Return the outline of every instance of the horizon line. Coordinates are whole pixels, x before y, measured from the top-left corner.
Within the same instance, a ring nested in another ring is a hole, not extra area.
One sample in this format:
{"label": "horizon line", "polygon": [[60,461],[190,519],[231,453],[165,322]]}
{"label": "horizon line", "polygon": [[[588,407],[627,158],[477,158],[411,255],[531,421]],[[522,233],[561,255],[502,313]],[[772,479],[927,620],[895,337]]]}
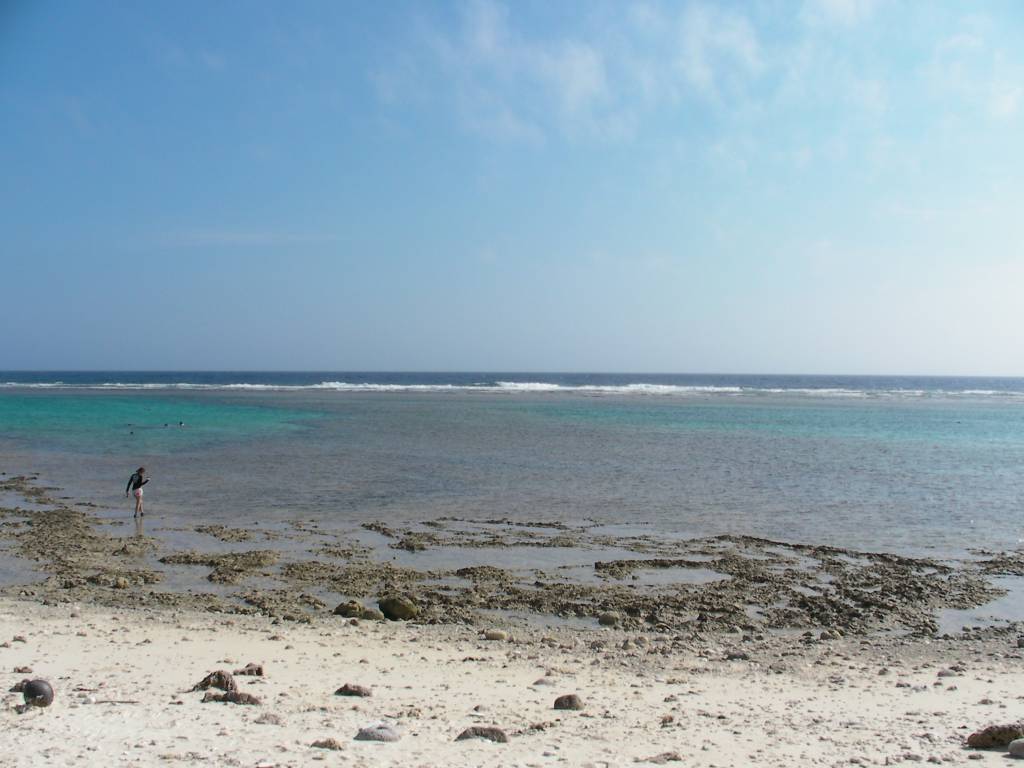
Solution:
{"label": "horizon line", "polygon": [[314,368],[248,369],[218,369],[210,368],[166,369],[50,368],[26,369],[0,369],[0,374],[53,373],[108,373],[131,374],[210,373],[267,374],[303,373],[336,374],[479,374],[540,375],[544,376],[555,375],[672,376],[735,376],[746,377],[763,376],[865,378],[875,377],[937,379],[950,378],[1023,379],[1024,375],[993,374],[875,373],[810,373],[691,371],[618,371],[574,370],[448,369],[318,369]]}

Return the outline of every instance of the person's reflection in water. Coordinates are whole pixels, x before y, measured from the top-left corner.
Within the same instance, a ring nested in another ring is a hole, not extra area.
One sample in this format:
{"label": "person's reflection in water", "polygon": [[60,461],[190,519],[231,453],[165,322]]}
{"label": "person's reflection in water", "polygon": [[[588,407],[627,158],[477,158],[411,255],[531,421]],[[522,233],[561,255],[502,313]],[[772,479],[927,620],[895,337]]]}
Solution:
{"label": "person's reflection in water", "polygon": [[140,538],[144,536],[144,517],[139,517],[134,518],[135,524],[135,529],[134,533],[135,537]]}

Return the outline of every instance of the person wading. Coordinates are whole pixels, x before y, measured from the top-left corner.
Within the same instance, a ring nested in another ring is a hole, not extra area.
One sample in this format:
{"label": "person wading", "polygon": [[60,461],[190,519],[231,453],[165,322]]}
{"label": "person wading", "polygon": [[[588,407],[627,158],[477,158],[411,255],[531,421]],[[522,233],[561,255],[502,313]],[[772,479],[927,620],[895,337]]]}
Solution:
{"label": "person wading", "polygon": [[143,486],[150,481],[144,477],[146,471],[144,467],[140,467],[131,476],[126,487],[126,498],[131,492],[136,499],[134,517],[140,517],[144,515],[143,506]]}

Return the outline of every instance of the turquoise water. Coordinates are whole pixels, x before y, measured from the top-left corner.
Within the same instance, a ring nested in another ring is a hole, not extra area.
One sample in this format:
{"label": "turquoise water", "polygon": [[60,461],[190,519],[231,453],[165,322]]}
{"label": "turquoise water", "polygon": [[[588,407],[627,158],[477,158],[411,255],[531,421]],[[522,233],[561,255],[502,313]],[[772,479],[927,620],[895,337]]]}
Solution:
{"label": "turquoise water", "polygon": [[0,396],[0,425],[6,439],[30,448],[45,450],[116,454],[132,451],[147,453],[175,452],[248,440],[261,435],[281,434],[299,429],[298,420],[315,417],[316,413],[272,407],[159,396],[126,396],[48,392],[44,394],[33,392],[28,394],[6,393]]}
{"label": "turquoise water", "polygon": [[444,516],[609,523],[668,537],[742,533],[780,539],[914,553],[958,555],[974,547],[1017,548],[1024,535],[1024,383],[1019,380],[815,379],[787,377],[637,377],[563,377],[557,381],[486,379],[480,374],[394,374],[377,382],[368,374],[204,374],[205,379],[171,372],[157,381],[83,374],[71,385],[41,379],[0,387],[0,472],[41,472],[43,480],[123,515],[123,487],[132,469],[145,464],[153,478],[146,491],[150,513],[171,525],[307,519],[338,527],[378,519],[398,525]]}

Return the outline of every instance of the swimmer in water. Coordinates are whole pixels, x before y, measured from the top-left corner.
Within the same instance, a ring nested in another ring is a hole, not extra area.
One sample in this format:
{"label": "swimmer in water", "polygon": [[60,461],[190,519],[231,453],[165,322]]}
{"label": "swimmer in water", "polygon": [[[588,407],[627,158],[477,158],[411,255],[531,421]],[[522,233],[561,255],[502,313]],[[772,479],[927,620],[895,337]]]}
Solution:
{"label": "swimmer in water", "polygon": [[146,471],[144,467],[140,467],[131,476],[126,487],[126,498],[130,492],[134,495],[136,500],[134,517],[140,517],[144,515],[143,506],[143,486],[150,481],[144,477]]}

